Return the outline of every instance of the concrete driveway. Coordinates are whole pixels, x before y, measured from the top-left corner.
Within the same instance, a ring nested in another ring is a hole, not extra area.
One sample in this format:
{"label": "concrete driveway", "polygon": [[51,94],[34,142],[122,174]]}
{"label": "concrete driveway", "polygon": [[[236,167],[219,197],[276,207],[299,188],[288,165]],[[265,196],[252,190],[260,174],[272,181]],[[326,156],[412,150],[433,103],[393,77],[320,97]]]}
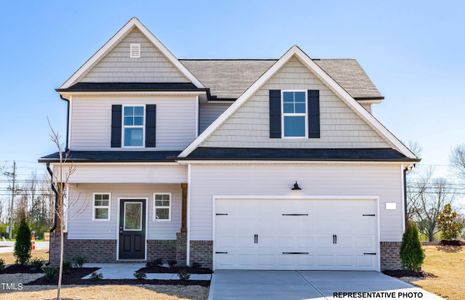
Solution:
{"label": "concrete driveway", "polygon": [[[277,299],[281,300],[290,299],[356,299],[441,299],[442,298],[406,283],[378,272],[364,271],[252,271],[230,270],[218,270],[214,273],[211,284],[209,299]],[[394,293],[387,295],[355,295],[349,296],[340,294],[333,295],[338,292],[373,292]]]}

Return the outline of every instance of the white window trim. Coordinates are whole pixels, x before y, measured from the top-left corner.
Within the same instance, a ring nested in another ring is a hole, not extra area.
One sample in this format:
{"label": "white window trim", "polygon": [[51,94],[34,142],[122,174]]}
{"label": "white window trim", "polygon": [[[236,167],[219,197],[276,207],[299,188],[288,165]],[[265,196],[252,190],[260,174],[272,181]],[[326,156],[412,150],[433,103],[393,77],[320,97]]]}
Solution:
{"label": "white window trim", "polygon": [[[153,205],[154,209],[153,210],[153,220],[156,222],[167,222],[171,221],[171,214],[172,208],[171,210],[172,204],[172,197],[171,193],[154,193],[153,198]],[[168,195],[169,197],[169,206],[157,206],[156,203],[156,196],[159,195]],[[156,209],[158,208],[168,208],[169,212],[168,219],[156,219]]]}
{"label": "white window trim", "polygon": [[[130,46],[130,58],[140,58],[141,56],[141,44],[139,43],[131,43]],[[138,55],[134,55],[133,50],[133,48],[138,48]]]}
{"label": "white window trim", "polygon": [[[146,118],[146,108],[145,104],[124,104],[122,108],[122,148],[145,148],[145,138]],[[125,125],[124,122],[124,113],[125,107],[143,107],[143,125]],[[125,128],[142,128],[142,145],[140,146],[126,146],[125,143]]]}
{"label": "white window trim", "polygon": [[[105,221],[110,221],[111,213],[111,193],[105,192],[96,192],[94,193],[93,194],[92,201],[93,221],[98,221],[96,222]],[[109,199],[108,206],[95,206],[95,196],[97,195],[108,195]],[[95,214],[95,209],[98,208],[108,208],[108,215],[107,219],[96,219]]]}
{"label": "white window trim", "polygon": [[[123,230],[126,231],[138,231],[138,232],[143,230],[143,202],[139,201],[132,201],[130,202],[126,202],[124,203],[123,220]],[[125,219],[126,208],[127,204],[137,204],[140,206],[141,212],[140,225],[140,229],[126,229],[126,222],[125,224],[126,218]]]}
{"label": "white window trim", "polygon": [[[307,139],[308,137],[308,99],[307,90],[281,90],[281,138],[284,139]],[[286,92],[303,92],[305,95],[305,113],[284,113],[284,93]],[[284,117],[286,116],[304,116],[305,118],[305,135],[303,136],[285,136],[284,130],[285,128],[284,121]]]}

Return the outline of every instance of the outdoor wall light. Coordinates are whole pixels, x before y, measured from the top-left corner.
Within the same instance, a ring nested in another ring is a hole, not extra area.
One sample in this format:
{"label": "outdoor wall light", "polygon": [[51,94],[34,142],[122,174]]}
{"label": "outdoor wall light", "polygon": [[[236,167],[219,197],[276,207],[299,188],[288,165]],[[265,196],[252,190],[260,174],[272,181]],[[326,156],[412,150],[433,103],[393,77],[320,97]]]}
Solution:
{"label": "outdoor wall light", "polygon": [[294,191],[298,191],[302,190],[300,186],[298,185],[297,181],[296,181],[293,186],[291,190]]}

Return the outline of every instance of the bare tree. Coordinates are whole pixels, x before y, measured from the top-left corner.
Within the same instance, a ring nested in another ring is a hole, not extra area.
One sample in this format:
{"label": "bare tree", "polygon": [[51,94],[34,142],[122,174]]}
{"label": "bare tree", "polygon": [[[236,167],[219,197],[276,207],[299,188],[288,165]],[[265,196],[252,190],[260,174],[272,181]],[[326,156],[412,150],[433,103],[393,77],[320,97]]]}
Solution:
{"label": "bare tree", "polygon": [[416,191],[418,194],[418,207],[415,213],[415,217],[418,223],[420,231],[425,234],[429,241],[433,241],[434,237],[437,232],[437,219],[445,204],[452,203],[455,195],[453,190],[449,186],[447,180],[443,178],[432,178],[430,175],[419,180],[421,189]]}
{"label": "bare tree", "polygon": [[464,179],[465,179],[465,144],[463,144],[456,146],[452,151],[450,157],[450,161],[452,165],[457,172],[460,177]]}
{"label": "bare tree", "polygon": [[414,221],[418,219],[417,216],[422,213],[422,204],[421,197],[423,197],[428,188],[431,183],[432,178],[433,170],[432,168],[422,169],[417,168],[413,170],[408,172],[407,179],[407,209],[406,207],[407,220]]}
{"label": "bare tree", "polygon": [[53,178],[51,178],[52,184],[55,188],[56,194],[56,200],[57,202],[55,206],[56,230],[60,236],[60,248],[59,273],[57,291],[57,300],[61,300],[61,290],[63,271],[64,249],[64,233],[65,203],[69,203],[67,196],[68,196],[67,189],[71,175],[75,172],[75,167],[72,163],[68,161],[68,152],[64,152],[59,133],[52,128],[49,120],[49,125],[51,132],[50,136],[51,140],[57,148],[58,152],[58,162],[54,164]]}

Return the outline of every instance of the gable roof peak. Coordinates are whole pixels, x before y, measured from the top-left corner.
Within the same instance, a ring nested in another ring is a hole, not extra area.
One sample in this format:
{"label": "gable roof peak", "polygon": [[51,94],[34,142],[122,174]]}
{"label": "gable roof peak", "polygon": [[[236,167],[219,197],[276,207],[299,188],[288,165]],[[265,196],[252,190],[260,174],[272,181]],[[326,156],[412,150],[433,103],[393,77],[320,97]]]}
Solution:
{"label": "gable roof peak", "polygon": [[190,72],[162,42],[136,17],[132,17],[129,21],[112,36],[108,41],[69,78],[61,85],[59,89],[64,89],[69,87],[77,82],[86,74],[107,54],[124,38],[136,27],[153,45],[158,48],[175,67],[198,88],[205,88],[205,86]]}

